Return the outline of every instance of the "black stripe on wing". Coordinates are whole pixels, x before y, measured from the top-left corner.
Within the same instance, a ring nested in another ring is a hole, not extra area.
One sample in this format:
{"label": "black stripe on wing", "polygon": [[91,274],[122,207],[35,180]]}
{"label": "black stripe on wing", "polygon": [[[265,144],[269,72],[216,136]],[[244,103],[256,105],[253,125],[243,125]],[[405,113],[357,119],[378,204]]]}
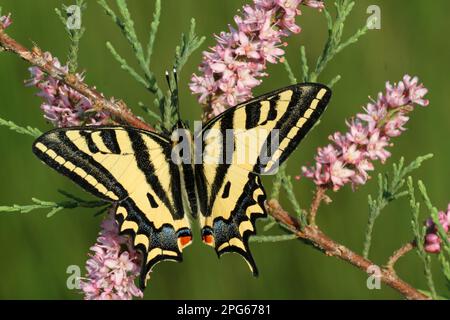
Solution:
{"label": "black stripe on wing", "polygon": [[103,130],[99,133],[105,145],[109,150],[112,154],[121,154],[121,151],[120,146],[117,140],[116,131],[114,130]]}
{"label": "black stripe on wing", "polygon": [[168,196],[164,190],[158,177],[155,173],[157,169],[151,160],[149,152],[141,135],[137,132],[129,131],[129,135],[132,142],[133,149],[135,150],[135,157],[139,168],[145,176],[148,184],[152,186],[156,194],[173,215],[173,219],[181,219],[184,215],[180,185],[181,187],[180,173],[178,168],[170,159],[171,149],[169,145],[164,146],[164,152],[169,163],[171,176],[170,177],[171,181],[170,185],[174,204],[171,203]]}
{"label": "black stripe on wing", "polygon": [[266,193],[261,183],[260,177],[255,174],[250,172],[248,175],[248,180],[243,189],[241,196],[236,200],[236,205],[231,211],[229,219],[225,219],[219,216],[214,219],[212,229],[205,232],[211,232],[214,237],[216,251],[219,257],[226,253],[234,252],[242,256],[248,264],[254,276],[258,276],[258,269],[250,251],[248,241],[250,236],[256,234],[256,220],[267,216],[265,208]]}
{"label": "black stripe on wing", "polygon": [[[68,177],[83,188],[99,198],[108,201],[117,201],[128,197],[128,193],[109,171],[96,161],[94,160],[92,156],[82,151],[67,137],[66,132],[70,129],[56,129],[44,134],[35,141],[32,149],[36,156],[48,165],[57,171]],[[82,169],[87,175],[92,176],[108,190],[114,193],[118,199],[113,199],[100,192],[91,184],[87,182],[86,178],[74,172],[78,168]],[[89,150],[99,150],[90,139],[90,135],[84,134]],[[56,161],[61,157],[63,161]],[[72,165],[68,166],[69,162]]]}
{"label": "black stripe on wing", "polygon": [[[178,239],[182,233],[191,235],[190,229],[183,229],[176,232],[173,226],[167,223],[157,229],[152,222],[147,219],[144,213],[140,211],[131,198],[124,201],[121,202],[117,210],[116,219],[119,225],[121,235],[129,235],[135,248],[141,252],[141,267],[139,283],[141,289],[145,289],[148,276],[153,267],[158,263],[165,260],[180,262],[184,259],[178,245]],[[126,222],[136,222],[137,230],[130,228],[124,228]],[[138,240],[140,235],[145,236],[146,241]],[[125,219],[121,210],[125,210],[126,214]]]}
{"label": "black stripe on wing", "polygon": [[[324,85],[313,83],[308,83],[290,87],[293,93],[287,110],[273,128],[273,134],[269,135],[266,141],[263,145],[260,155],[253,171],[257,173],[272,174],[276,171],[277,167],[283,163],[295,149],[319,119],[322,114],[325,110],[331,97],[331,90]],[[267,165],[273,159],[277,164],[269,169]],[[277,158],[277,148],[281,151]]]}

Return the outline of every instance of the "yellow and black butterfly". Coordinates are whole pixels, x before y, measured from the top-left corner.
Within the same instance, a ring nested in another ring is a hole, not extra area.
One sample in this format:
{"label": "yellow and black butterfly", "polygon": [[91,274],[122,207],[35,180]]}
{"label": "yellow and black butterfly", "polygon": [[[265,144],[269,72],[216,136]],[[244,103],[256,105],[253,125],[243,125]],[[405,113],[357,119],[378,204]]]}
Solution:
{"label": "yellow and black butterfly", "polygon": [[[248,238],[255,233],[255,219],[266,216],[265,205],[266,195],[259,175],[273,172],[291,154],[322,114],[331,96],[331,90],[321,84],[305,83],[286,87],[250,100],[227,110],[207,123],[192,135],[181,120],[174,128],[175,134],[156,133],[125,126],[97,126],[61,128],[46,132],[34,142],[33,151],[43,162],[66,176],[97,197],[115,204],[117,208],[116,217],[121,233],[130,235],[135,247],[144,254],[139,285],[144,289],[148,273],[155,264],[163,260],[182,261],[182,250],[193,241],[187,210],[195,218],[200,218],[202,242],[214,247],[219,257],[226,252],[236,252],[245,258],[255,276],[258,272],[249,249]],[[247,134],[263,132],[261,145],[241,138]],[[239,155],[242,151],[251,157],[239,162]],[[181,148],[182,144],[189,148]]]}

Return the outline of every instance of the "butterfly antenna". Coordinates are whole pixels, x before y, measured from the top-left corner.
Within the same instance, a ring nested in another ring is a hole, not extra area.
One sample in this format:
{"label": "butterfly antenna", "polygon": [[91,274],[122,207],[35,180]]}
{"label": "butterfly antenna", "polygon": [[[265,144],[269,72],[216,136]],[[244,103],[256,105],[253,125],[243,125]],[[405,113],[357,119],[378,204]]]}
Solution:
{"label": "butterfly antenna", "polygon": [[178,92],[178,77],[176,68],[173,68],[173,72],[175,83],[176,88],[175,88]]}
{"label": "butterfly antenna", "polygon": [[170,75],[168,71],[166,69],[165,73],[166,81],[168,85],[168,87],[171,93],[173,93],[170,79]]}
{"label": "butterfly antenna", "polygon": [[177,71],[175,67],[173,69],[173,75],[175,83],[175,87],[172,94],[173,96],[173,102],[176,108],[178,119],[178,121],[181,121],[181,119],[179,107],[179,98],[178,93],[179,95],[178,77]]}

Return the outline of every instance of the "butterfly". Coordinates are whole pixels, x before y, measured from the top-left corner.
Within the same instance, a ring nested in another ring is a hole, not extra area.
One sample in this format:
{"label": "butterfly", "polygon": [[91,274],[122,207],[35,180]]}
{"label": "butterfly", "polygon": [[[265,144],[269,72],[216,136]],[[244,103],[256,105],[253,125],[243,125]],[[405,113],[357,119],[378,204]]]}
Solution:
{"label": "butterfly", "polygon": [[116,209],[115,218],[122,234],[129,235],[135,248],[142,253],[142,266],[140,276],[140,286],[144,289],[150,271],[155,264],[164,260],[182,261],[182,252],[193,240],[189,217],[199,220],[201,228],[201,236],[204,243],[215,248],[218,256],[231,252],[237,253],[245,259],[254,275],[259,273],[249,248],[249,236],[256,234],[255,225],[256,219],[267,216],[265,207],[266,195],[261,180],[261,175],[273,173],[288,157],[317,121],[325,109],[331,96],[331,90],[323,85],[315,83],[303,83],[289,86],[252,99],[229,109],[212,119],[192,134],[182,121],[178,121],[172,133],[157,133],[126,126],[93,126],[58,128],[45,133],[34,142],[33,151],[38,158],[61,174],[65,175],[87,191],[105,201],[113,203]]}

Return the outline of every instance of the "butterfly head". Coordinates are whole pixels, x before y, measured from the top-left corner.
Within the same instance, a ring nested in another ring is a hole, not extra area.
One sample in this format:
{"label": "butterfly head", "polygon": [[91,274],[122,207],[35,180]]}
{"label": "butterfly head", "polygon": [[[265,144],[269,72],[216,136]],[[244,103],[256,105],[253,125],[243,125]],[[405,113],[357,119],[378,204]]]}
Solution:
{"label": "butterfly head", "polygon": [[180,118],[175,125],[174,124],[173,130],[189,130],[189,126],[187,122],[183,121]]}

